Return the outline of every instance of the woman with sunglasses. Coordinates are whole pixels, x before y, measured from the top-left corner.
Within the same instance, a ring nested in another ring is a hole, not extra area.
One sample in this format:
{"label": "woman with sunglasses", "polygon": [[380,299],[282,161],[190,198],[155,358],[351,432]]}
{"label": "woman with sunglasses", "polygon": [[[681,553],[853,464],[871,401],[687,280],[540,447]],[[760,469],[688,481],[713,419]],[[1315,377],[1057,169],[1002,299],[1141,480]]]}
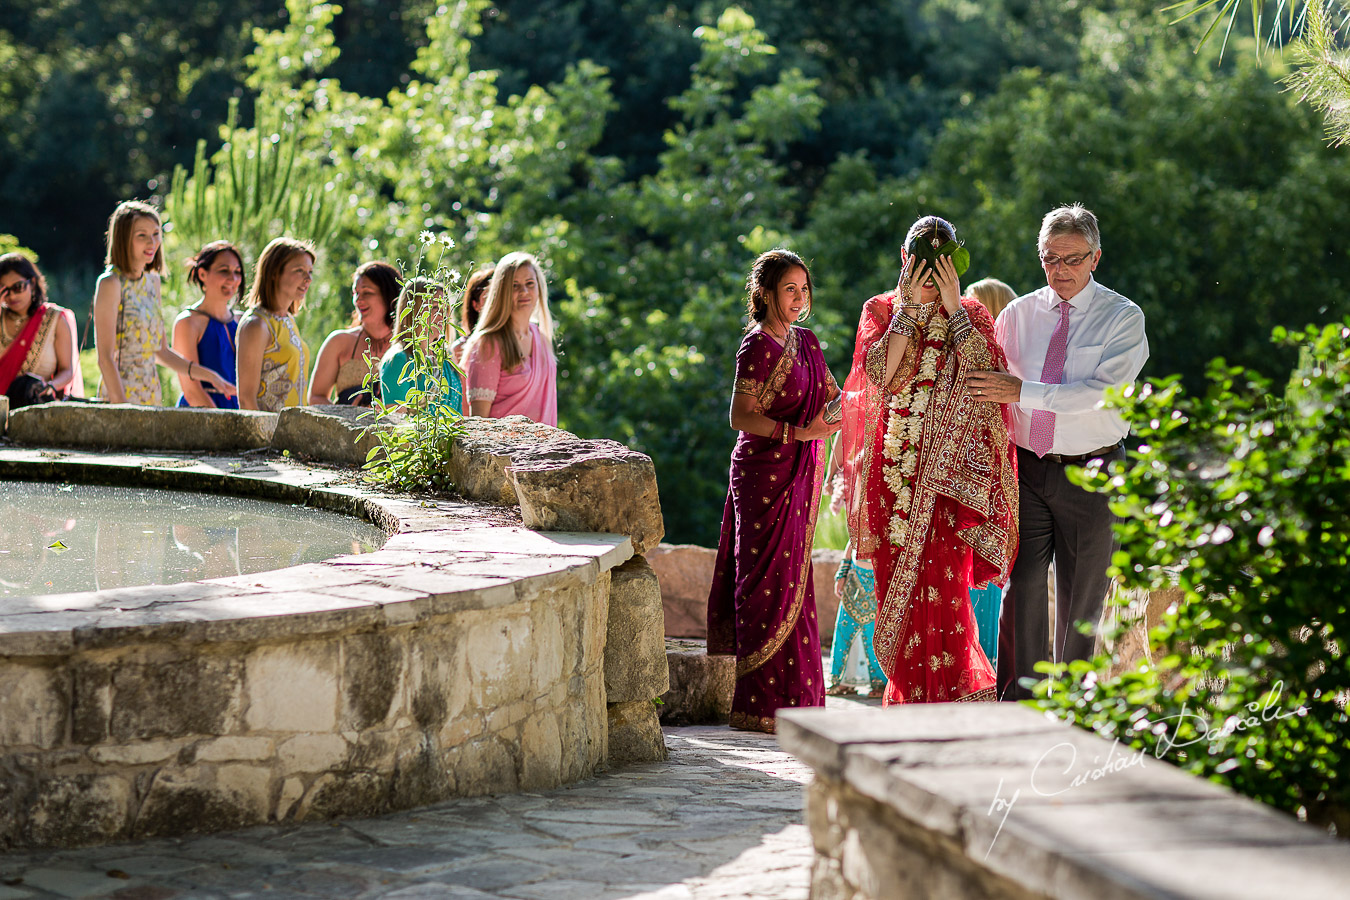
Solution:
{"label": "woman with sunglasses", "polygon": [[83,394],[78,375],[78,357],[75,349],[73,313],[47,301],[45,280],[36,264],[19,252],[0,255],[0,392],[10,397],[10,407],[14,408]]}

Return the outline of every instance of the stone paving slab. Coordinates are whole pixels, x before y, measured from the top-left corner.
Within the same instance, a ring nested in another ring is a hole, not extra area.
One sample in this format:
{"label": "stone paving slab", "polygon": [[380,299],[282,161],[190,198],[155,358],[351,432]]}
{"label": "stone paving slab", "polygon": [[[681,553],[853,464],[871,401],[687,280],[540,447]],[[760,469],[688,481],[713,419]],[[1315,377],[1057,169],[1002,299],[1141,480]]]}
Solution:
{"label": "stone paving slab", "polygon": [[[803,788],[811,777],[811,768],[781,750],[774,736],[703,726],[665,729],[670,760],[610,770],[591,780],[550,791],[463,799],[374,819],[287,826],[267,826],[229,833],[74,850],[0,854],[0,900],[69,897],[109,897],[118,900],[204,900],[336,897],[389,900],[609,900],[713,900],[746,898],[807,899],[813,850],[803,818]],[[830,697],[830,706],[861,707],[857,700]]]}

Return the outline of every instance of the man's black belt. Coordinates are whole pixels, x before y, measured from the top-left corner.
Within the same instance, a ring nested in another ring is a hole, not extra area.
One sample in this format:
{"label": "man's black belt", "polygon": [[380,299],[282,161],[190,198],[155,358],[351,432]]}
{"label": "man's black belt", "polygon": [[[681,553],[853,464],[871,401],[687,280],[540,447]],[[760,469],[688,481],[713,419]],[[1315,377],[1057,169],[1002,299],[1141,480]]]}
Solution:
{"label": "man's black belt", "polygon": [[[1105,457],[1123,446],[1123,439],[1114,444],[1080,455],[1064,455],[1053,453],[1047,453],[1039,459],[1048,462],[1065,465],[1080,465],[1090,460]],[[1027,448],[1018,448],[1030,453],[1035,453]]]}

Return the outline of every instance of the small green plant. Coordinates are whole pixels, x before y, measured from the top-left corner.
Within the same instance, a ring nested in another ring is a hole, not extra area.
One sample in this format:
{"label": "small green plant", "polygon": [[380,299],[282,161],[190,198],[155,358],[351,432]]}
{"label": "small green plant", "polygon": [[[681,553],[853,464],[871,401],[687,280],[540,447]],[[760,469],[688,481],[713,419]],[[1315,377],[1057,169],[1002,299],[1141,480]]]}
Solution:
{"label": "small green plant", "polygon": [[1121,545],[1112,569],[1127,587],[1154,589],[1177,583],[1185,597],[1151,634],[1156,663],[1109,678],[1110,658],[1048,667],[1034,703],[1098,733],[1153,752],[1179,766],[1344,835],[1350,834],[1350,602],[1343,588],[1350,565],[1350,325],[1348,321],[1291,335],[1277,328],[1274,340],[1299,347],[1300,360],[1283,392],[1266,379],[1215,359],[1209,369],[1210,390],[1201,398],[1185,398],[1175,377],[1130,391],[1118,402],[1143,442],[1125,464],[1076,476],[1084,486],[1113,492]]}
{"label": "small green plant", "polygon": [[[413,264],[405,270],[412,273],[404,290],[409,302],[400,301],[400,319],[396,322],[395,345],[407,355],[397,380],[412,384],[401,404],[389,403],[387,398],[376,401],[370,415],[382,418],[397,412],[403,414],[401,423],[377,422],[367,426],[366,432],[374,435],[379,443],[369,451],[365,467],[369,479],[401,490],[448,491],[454,488],[444,471],[456,438],[463,434],[462,395],[463,375],[451,357],[451,343],[459,331],[452,315],[462,297],[460,272],[446,263],[445,256],[455,243],[446,235],[438,239],[425,230],[421,235]],[[367,376],[367,390],[373,389],[371,374]],[[452,379],[462,387],[455,391]]]}

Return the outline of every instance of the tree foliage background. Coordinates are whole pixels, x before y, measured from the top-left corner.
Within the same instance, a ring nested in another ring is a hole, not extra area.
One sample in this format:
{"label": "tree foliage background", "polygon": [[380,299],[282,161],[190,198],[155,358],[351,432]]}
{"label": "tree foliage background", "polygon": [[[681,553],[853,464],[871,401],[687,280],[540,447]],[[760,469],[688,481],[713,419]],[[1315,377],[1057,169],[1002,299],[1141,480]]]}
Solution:
{"label": "tree foliage background", "polygon": [[[524,247],[545,260],[559,324],[561,424],[582,435],[618,438],[656,458],[670,540],[714,542],[733,435],[726,422],[732,362],[742,327],[744,274],[757,251],[788,244],[812,261],[818,291],[812,323],[841,378],[862,300],[894,285],[903,230],[919,213],[938,212],[954,221],[974,256],[970,279],[994,274],[1024,292],[1042,283],[1033,245],[1040,216],[1055,204],[1080,200],[1101,216],[1106,251],[1098,277],[1145,308],[1152,351],[1148,375],[1178,374],[1195,385],[1213,355],[1244,365],[1270,362],[1270,329],[1339,319],[1349,312],[1350,155],[1325,145],[1321,115],[1282,89],[1283,58],[1238,51],[1255,39],[1236,30],[1222,59],[1214,42],[1194,52],[1204,21],[1171,26],[1152,0],[884,0],[844,10],[806,0],[745,0],[738,8],[703,0],[350,1],[341,6],[298,1],[11,0],[0,24],[0,228],[40,254],[60,301],[84,313],[101,258],[103,223],[118,199],[166,196],[176,165],[191,170],[201,140],[207,161],[296,138],[295,185],[327,194],[336,221],[323,242],[318,285],[302,323],[311,344],[347,316],[349,272],[364,259],[411,260],[420,230],[454,236],[463,269]],[[224,129],[231,99],[238,102],[239,128]],[[194,250],[168,232],[174,260]]]}

